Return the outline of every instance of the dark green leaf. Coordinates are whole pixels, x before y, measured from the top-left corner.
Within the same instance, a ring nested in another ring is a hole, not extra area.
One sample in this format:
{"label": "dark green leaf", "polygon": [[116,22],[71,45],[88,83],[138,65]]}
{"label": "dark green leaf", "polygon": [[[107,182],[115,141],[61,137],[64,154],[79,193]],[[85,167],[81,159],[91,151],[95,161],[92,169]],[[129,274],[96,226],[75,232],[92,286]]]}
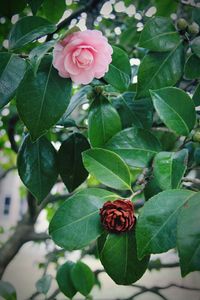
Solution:
{"label": "dark green leaf", "polygon": [[62,179],[65,184],[70,192],[71,192],[75,189],[82,183],[87,179],[88,173],[84,167],[83,164],[82,159],[82,155],[81,157],[82,152],[90,148],[90,146],[87,140],[82,134],[78,133],[73,133],[75,134],[70,135],[68,139],[63,142],[58,152],[58,169]]}
{"label": "dark green leaf", "polygon": [[175,13],[178,5],[178,2],[177,2],[173,0],[153,0],[155,1],[156,11],[156,15],[163,16],[170,16],[174,11]]}
{"label": "dark green leaf", "polygon": [[23,78],[26,68],[26,64],[25,60],[21,58],[14,54],[1,52],[0,55],[0,109],[9,102],[12,98],[21,81]]}
{"label": "dark green leaf", "polygon": [[30,42],[34,41],[36,39],[40,38],[40,37],[53,32],[56,30],[56,26],[52,24],[48,21],[47,20],[37,16],[27,16],[22,18],[13,26],[13,27],[10,33],[9,40],[9,48],[12,49],[19,48],[25,45]]}
{"label": "dark green leaf", "polygon": [[9,282],[1,281],[0,282],[0,297],[1,295],[2,299],[9,300],[17,300],[17,297],[15,289]]}
{"label": "dark green leaf", "polygon": [[99,209],[103,206],[104,202],[109,201],[115,200],[118,196],[105,190],[90,188],[92,189],[86,189],[77,193],[65,201],[60,207],[55,214],[50,224],[49,232],[53,239],[56,244],[68,250],[80,249],[86,246],[100,236],[103,231],[100,221],[99,213]]}
{"label": "dark green leaf", "polygon": [[93,102],[90,108],[90,110],[88,120],[88,133],[91,145],[94,147],[100,147],[104,145],[111,137],[121,130],[121,123],[120,118],[116,110],[115,109],[104,96],[100,95],[97,100],[96,98]]}
{"label": "dark green leaf", "polygon": [[195,124],[196,118],[194,103],[187,93],[180,89],[171,87],[167,87],[169,88],[165,88],[155,91],[151,91],[151,94],[154,106],[159,116],[166,126],[178,134],[187,136],[193,128]]}
{"label": "dark green leaf", "polygon": [[125,91],[128,87],[130,83],[131,68],[128,56],[123,50],[117,47],[113,47],[113,51],[112,60],[111,64],[109,65],[109,69],[107,73],[105,74],[104,79],[110,84],[120,91]]}
{"label": "dark green leaf", "polygon": [[200,59],[200,37],[196,37],[193,41],[192,39],[191,46],[191,48],[195,55],[196,54]]}
{"label": "dark green leaf", "polygon": [[77,106],[83,103],[87,102],[87,94],[92,91],[92,87],[88,85],[87,85],[83,87],[71,97],[69,105],[67,109],[67,110],[63,116],[63,119],[67,118],[74,110]]}
{"label": "dark green leaf", "polygon": [[36,141],[37,142],[32,143],[29,135],[27,135],[24,140],[18,154],[18,158],[17,163],[19,175],[21,179],[24,184],[37,199],[39,203],[47,196],[56,181],[58,174],[56,163],[57,156],[54,148],[50,142],[45,138],[43,137]]}
{"label": "dark green leaf", "polygon": [[199,106],[200,104],[200,82],[197,86],[193,95],[193,98],[192,98],[195,104],[195,106]]}
{"label": "dark green leaf", "polygon": [[83,161],[84,165],[91,175],[92,175],[104,184],[110,187],[120,190],[127,190],[131,188],[130,185],[131,184],[130,179],[130,174],[129,170],[127,166],[121,158],[116,154],[114,152],[103,149],[98,148],[94,148],[83,153]]}
{"label": "dark green leaf", "polygon": [[133,26],[131,26],[131,27],[122,32],[122,34],[120,36],[120,44],[123,48],[127,49],[127,48],[132,50],[133,46],[136,45],[139,39],[140,33],[136,30],[136,26],[135,25],[135,30],[133,30]]}
{"label": "dark green leaf", "polygon": [[161,152],[156,155],[154,161],[154,172],[155,178],[159,186],[162,190],[179,188],[181,181],[182,178],[187,168],[188,152],[186,149],[182,149],[181,151],[177,152]]}
{"label": "dark green leaf", "polygon": [[26,74],[18,89],[17,98],[17,107],[20,117],[30,132],[32,139],[35,140],[46,132],[52,126],[58,121],[65,111],[68,105],[71,94],[71,80],[62,78],[58,74],[58,73],[52,66],[52,60],[51,56],[45,56],[40,65],[36,76],[31,68]]}
{"label": "dark green leaf", "polygon": [[117,110],[120,116],[123,127],[124,128],[126,128],[134,126],[141,128],[150,128],[152,124],[153,120],[153,106],[150,98],[142,99],[141,98],[139,102],[134,100],[135,93],[129,92],[125,92],[127,93],[124,93],[118,97],[113,99],[113,105]]}
{"label": "dark green leaf", "polygon": [[199,69],[200,62],[200,58],[194,54],[190,55],[185,64],[184,75],[185,73],[186,78],[191,79],[193,79],[200,78],[200,67]]}
{"label": "dark green leaf", "polygon": [[39,293],[42,293],[46,295],[48,292],[50,288],[52,280],[52,276],[50,275],[44,275],[43,277],[36,282],[36,288]]}
{"label": "dark green leaf", "polygon": [[47,42],[40,45],[34,48],[33,49],[29,54],[29,58],[31,62],[31,64],[34,66],[35,74],[36,72],[41,61],[41,60],[46,53],[53,47],[56,42],[57,41],[53,40],[48,42]]}
{"label": "dark green leaf", "polygon": [[13,0],[7,0],[5,1],[1,0],[0,3],[0,15],[5,17],[5,16],[10,18],[15,14],[19,13],[20,12],[25,8],[26,4],[26,0],[17,0],[19,1]]}
{"label": "dark green leaf", "polygon": [[101,236],[98,240],[98,247],[100,260],[109,276],[118,284],[125,285],[129,285],[134,282],[140,279],[146,270],[148,265],[149,260],[149,256],[141,260],[138,260],[137,255],[137,251],[135,235],[134,231],[130,231],[130,232],[118,234],[105,234]]}
{"label": "dark green leaf", "polygon": [[200,8],[196,7],[193,7],[192,12],[192,19],[197,23],[200,25]]}
{"label": "dark green leaf", "polygon": [[149,131],[144,129],[133,127],[134,128],[129,128],[122,131],[118,133],[106,143],[106,148],[116,153],[129,165],[135,167],[145,167],[150,161],[156,153],[160,151],[161,147],[159,142],[155,136]]}
{"label": "dark green leaf", "polygon": [[60,1],[54,0],[44,0],[43,7],[43,11],[47,19],[54,23],[58,22],[62,16],[66,8],[66,5],[65,0],[58,0]]}
{"label": "dark green leaf", "polygon": [[95,281],[94,273],[91,270],[87,265],[80,261],[73,266],[73,267],[71,271],[71,276],[73,283],[75,287],[82,295],[87,296],[93,288]]}
{"label": "dark green leaf", "polygon": [[184,51],[182,45],[177,45],[174,49],[169,52],[163,53],[159,53],[151,52],[146,55],[139,66],[138,77],[137,93],[136,98],[149,97],[149,89],[158,89],[163,87],[175,85],[180,78],[183,72],[184,60]]}
{"label": "dark green leaf", "polygon": [[200,253],[200,203],[199,201],[200,197],[200,193],[196,193],[196,194],[192,196],[182,208],[178,217],[177,232],[177,239],[178,249],[180,260],[181,270],[182,276],[186,276],[189,273],[193,271],[200,271],[200,259],[199,261]]}
{"label": "dark green leaf", "polygon": [[172,50],[180,43],[180,36],[176,30],[172,23],[172,20],[169,18],[159,17],[155,17],[146,23],[141,33],[139,43],[139,47],[147,48],[148,49],[153,51],[164,52]]}
{"label": "dark green leaf", "polygon": [[71,299],[72,298],[73,298],[77,291],[72,281],[71,276],[71,271],[75,263],[71,262],[72,261],[67,261],[66,263],[60,266],[57,272],[56,278],[59,288],[64,295]]}
{"label": "dark green leaf", "polygon": [[180,212],[181,207],[186,203],[188,199],[194,195],[194,192],[187,190],[170,190],[159,193],[147,201],[144,206],[141,210],[136,227],[136,237],[137,241],[138,253],[139,258],[152,253],[160,253],[165,252],[172,248],[176,246],[176,236],[177,218]]}
{"label": "dark green leaf", "polygon": [[35,15],[42,4],[44,0],[29,0],[27,1],[31,8],[33,15]]}

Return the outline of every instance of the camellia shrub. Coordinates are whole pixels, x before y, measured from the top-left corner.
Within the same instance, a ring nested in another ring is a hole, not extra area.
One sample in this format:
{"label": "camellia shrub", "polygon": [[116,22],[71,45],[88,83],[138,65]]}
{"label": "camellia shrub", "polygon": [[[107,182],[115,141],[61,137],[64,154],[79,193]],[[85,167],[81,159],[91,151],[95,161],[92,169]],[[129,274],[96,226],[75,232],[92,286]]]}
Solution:
{"label": "camellia shrub", "polygon": [[[200,12],[197,6],[189,5],[176,1],[154,1],[135,1],[135,6],[141,20],[121,12],[119,19],[120,35],[115,34],[116,19],[107,24],[105,20],[84,30],[70,24],[71,20],[58,22],[67,6],[62,7],[60,12],[49,12],[48,5],[49,1],[30,1],[24,6],[13,9],[13,13],[19,13],[19,19],[9,28],[8,47],[3,44],[0,54],[0,107],[3,114],[4,109],[9,109],[11,117],[15,116],[20,125],[17,130],[18,140],[9,132],[11,147],[21,144],[17,155],[17,169],[23,183],[33,196],[32,200],[41,208],[58,179],[64,183],[69,194],[64,202],[58,206],[49,224],[49,234],[55,244],[68,251],[83,249],[96,242],[99,258],[106,272],[117,284],[129,285],[140,279],[148,268],[150,255],[165,252],[176,247],[179,257],[182,276],[200,269],[200,199],[198,174],[200,158],[199,108],[200,104],[200,36],[199,32]],[[71,299],[78,291],[87,297],[95,283],[94,273],[81,260],[76,263],[66,261],[58,270],[56,279],[60,290]],[[3,126],[6,128],[9,116],[2,115]],[[12,14],[5,9],[1,15],[8,19]],[[124,7],[128,7],[132,4],[125,0]],[[89,13],[89,6],[84,3],[85,11]],[[87,104],[86,110],[81,109],[83,104]],[[7,38],[6,32],[2,40]],[[153,12],[148,16],[148,10]]]}

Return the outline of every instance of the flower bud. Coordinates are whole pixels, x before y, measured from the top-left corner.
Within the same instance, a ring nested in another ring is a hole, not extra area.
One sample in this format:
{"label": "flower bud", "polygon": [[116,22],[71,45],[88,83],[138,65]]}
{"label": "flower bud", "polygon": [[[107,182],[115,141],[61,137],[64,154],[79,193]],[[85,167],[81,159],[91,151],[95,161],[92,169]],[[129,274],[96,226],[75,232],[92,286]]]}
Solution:
{"label": "flower bud", "polygon": [[200,129],[197,129],[194,133],[192,137],[192,140],[195,142],[200,142]]}
{"label": "flower bud", "polygon": [[109,231],[110,232],[117,233],[129,231],[132,229],[136,221],[136,219],[134,215],[134,208],[133,203],[129,200],[122,199],[118,199],[112,202],[110,201],[106,202],[100,210],[101,222],[105,229]]}
{"label": "flower bud", "polygon": [[186,29],[188,25],[187,21],[183,18],[179,18],[181,19],[178,19],[177,24],[177,28],[180,30],[186,30]]}
{"label": "flower bud", "polygon": [[196,23],[192,23],[192,24],[188,26],[188,33],[192,34],[193,35],[197,35],[199,32],[199,25]]}

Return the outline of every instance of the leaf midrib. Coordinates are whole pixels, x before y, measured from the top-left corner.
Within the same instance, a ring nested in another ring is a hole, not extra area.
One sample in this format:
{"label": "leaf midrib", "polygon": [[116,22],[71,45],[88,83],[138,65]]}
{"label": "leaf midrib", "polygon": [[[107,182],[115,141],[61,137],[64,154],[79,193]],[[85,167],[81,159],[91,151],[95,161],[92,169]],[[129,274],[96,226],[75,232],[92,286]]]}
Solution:
{"label": "leaf midrib", "polygon": [[169,31],[171,32],[167,32],[159,34],[153,37],[152,38],[145,41],[142,41],[142,46],[149,42],[150,41],[151,41],[165,35],[177,34],[177,32],[175,31]]}

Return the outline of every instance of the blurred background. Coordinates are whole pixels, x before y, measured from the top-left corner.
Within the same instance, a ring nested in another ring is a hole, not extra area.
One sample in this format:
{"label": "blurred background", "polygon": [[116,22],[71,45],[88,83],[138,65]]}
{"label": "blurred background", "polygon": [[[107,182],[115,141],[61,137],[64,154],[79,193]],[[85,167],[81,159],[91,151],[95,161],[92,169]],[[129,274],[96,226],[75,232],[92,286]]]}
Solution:
{"label": "blurred background", "polygon": [[[98,300],[125,299],[154,300],[158,299],[181,300],[200,300],[200,272],[194,272],[184,278],[181,277],[176,249],[161,255],[153,255],[148,270],[141,280],[131,286],[119,286],[114,283],[103,270],[102,266],[97,257],[96,245],[92,245],[82,251],[67,252],[59,248],[48,237],[48,225],[53,215],[62,202],[68,197],[68,192],[64,184],[59,181],[54,187],[44,203],[37,208],[33,201],[32,196],[26,189],[20,180],[16,170],[16,156],[23,134],[24,128],[17,114],[14,100],[1,110],[0,129],[0,239],[2,247],[7,247],[7,255],[0,257],[1,273],[3,280],[11,283],[16,288],[18,299],[22,300],[29,299],[65,299],[65,296],[59,293],[55,279],[56,270],[60,264],[67,260],[76,261],[80,258],[89,265],[96,275],[96,284],[91,293],[91,298]],[[77,26],[82,30],[89,28],[95,28],[102,31],[108,38],[111,44],[117,45],[126,51],[129,55],[132,71],[132,83],[130,87],[130,92],[134,92],[137,79],[137,71],[141,60],[145,54],[145,50],[137,47],[139,36],[145,22],[152,16],[157,14],[170,17],[175,21],[181,16],[189,18],[192,14],[198,24],[200,20],[200,1],[177,1],[169,0],[135,1],[131,0],[121,1],[113,0],[107,1],[101,0],[81,1],[63,0],[31,0],[27,1],[4,0],[0,2],[0,33],[1,51],[5,51],[8,47],[8,35],[12,25],[16,23],[20,17],[35,14],[44,17],[57,24],[64,24],[64,30]],[[72,132],[83,129],[87,124],[87,111],[89,106],[87,97],[88,87],[82,89],[74,85],[73,92],[74,96],[78,91],[81,98],[81,103],[72,114],[72,119],[77,121],[70,126],[62,128],[54,128],[49,134],[54,142],[54,146],[59,149],[61,143]],[[43,42],[50,37],[43,37],[40,39],[25,47],[20,55],[28,55],[33,47]],[[100,186],[95,178],[90,177],[79,189],[87,187]],[[169,150],[173,148],[173,137],[169,139]],[[81,295],[77,294],[74,299],[85,299]],[[139,174],[140,170],[135,170],[135,178]],[[59,34],[55,33],[53,38],[57,38]],[[188,144],[188,148],[193,146]]]}

